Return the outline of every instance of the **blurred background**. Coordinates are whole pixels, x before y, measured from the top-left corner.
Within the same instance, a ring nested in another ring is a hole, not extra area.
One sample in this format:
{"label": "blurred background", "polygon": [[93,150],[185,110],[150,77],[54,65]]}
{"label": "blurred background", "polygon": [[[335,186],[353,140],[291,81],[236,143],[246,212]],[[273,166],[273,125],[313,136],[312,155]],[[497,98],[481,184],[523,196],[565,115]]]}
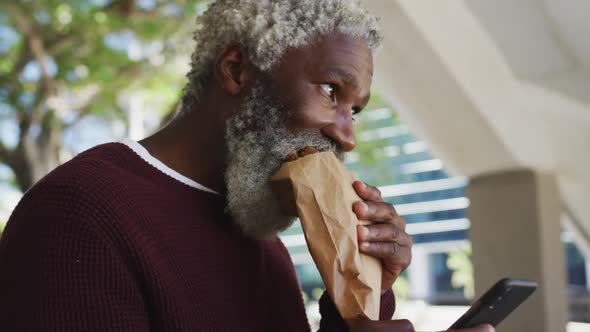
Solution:
{"label": "blurred background", "polygon": [[[590,49],[590,3],[582,0],[501,0],[389,1],[371,0],[368,7],[382,17],[383,45],[376,58],[376,75],[370,105],[355,122],[359,145],[345,163],[363,181],[379,186],[386,200],[405,218],[415,243],[412,265],[393,286],[398,300],[397,318],[409,318],[419,330],[444,330],[467,309],[469,303],[502,276],[536,279],[542,285],[526,308],[519,309],[499,331],[590,331],[590,211],[587,203],[590,192]],[[23,193],[50,170],[96,144],[131,138],[139,141],[169,121],[177,108],[190,58],[195,17],[206,9],[208,1],[168,0],[14,0],[0,3],[0,232]],[[324,286],[308,251],[298,222],[280,236],[290,252],[300,280],[311,324],[316,325],[319,318],[317,302]]]}

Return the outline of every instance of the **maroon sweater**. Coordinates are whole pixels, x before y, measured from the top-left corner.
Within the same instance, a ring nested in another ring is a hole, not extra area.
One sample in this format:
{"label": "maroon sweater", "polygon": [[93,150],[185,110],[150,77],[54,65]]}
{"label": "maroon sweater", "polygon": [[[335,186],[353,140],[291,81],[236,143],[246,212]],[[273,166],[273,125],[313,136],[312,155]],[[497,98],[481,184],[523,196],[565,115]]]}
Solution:
{"label": "maroon sweater", "polygon": [[[93,148],[56,169],[27,192],[9,219],[0,242],[0,330],[8,331],[309,331],[301,293],[293,266],[286,249],[278,238],[262,241],[251,240],[242,236],[224,210],[224,198],[186,185],[166,175],[146,162],[124,144],[112,143]],[[320,301],[321,331],[345,331],[342,320],[328,296],[324,295]],[[389,292],[382,297],[381,319],[390,319],[395,307],[393,294]]]}

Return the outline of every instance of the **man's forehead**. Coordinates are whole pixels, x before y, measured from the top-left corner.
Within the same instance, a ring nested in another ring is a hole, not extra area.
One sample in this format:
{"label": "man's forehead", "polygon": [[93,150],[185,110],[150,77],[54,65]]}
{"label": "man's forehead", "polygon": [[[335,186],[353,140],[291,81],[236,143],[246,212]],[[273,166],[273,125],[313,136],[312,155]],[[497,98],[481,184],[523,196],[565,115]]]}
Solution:
{"label": "man's forehead", "polygon": [[342,34],[332,34],[318,39],[305,47],[300,48],[301,52],[308,56],[301,58],[313,63],[322,64],[326,63],[332,67],[337,67],[336,64],[347,64],[359,66],[365,66],[370,69],[372,75],[372,53],[367,43],[363,40]]}
{"label": "man's forehead", "polygon": [[286,53],[282,63],[287,66],[293,68],[298,68],[308,73],[329,75],[343,80],[352,85],[358,86],[370,84],[373,72],[373,64],[372,53],[366,41],[342,34],[334,34],[319,38],[306,46],[291,50]]}

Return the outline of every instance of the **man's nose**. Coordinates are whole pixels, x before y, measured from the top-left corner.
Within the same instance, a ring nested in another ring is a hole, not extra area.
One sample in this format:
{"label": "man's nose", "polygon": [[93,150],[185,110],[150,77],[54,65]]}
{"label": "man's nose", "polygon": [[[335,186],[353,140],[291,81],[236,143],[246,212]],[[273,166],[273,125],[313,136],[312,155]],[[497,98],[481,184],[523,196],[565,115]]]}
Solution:
{"label": "man's nose", "polygon": [[352,126],[352,121],[348,120],[349,121],[344,120],[336,123],[332,123],[325,126],[321,130],[323,135],[335,141],[339,144],[341,149],[345,152],[349,152],[353,150],[356,145],[356,141],[354,132]]}

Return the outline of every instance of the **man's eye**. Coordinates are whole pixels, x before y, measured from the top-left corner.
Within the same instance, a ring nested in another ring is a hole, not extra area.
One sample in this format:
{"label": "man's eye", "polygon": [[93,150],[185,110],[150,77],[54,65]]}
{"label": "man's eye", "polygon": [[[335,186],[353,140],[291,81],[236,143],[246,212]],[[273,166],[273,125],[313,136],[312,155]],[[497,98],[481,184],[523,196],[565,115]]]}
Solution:
{"label": "man's eye", "polygon": [[324,84],[320,84],[320,86],[333,102],[337,101],[336,100],[335,91],[336,93],[336,86],[333,84],[326,83]]}

